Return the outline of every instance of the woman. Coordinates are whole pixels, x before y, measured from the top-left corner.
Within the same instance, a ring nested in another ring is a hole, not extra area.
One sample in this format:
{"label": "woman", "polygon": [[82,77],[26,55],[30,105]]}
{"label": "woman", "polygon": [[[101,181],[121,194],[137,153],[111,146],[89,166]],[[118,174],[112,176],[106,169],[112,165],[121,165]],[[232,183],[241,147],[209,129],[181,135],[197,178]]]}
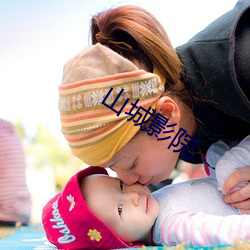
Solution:
{"label": "woman", "polygon": [[[182,150],[180,157],[196,163],[201,163],[208,147],[219,139],[242,139],[250,133],[249,74],[249,36],[250,24],[249,20],[250,0],[238,2],[234,9],[220,18],[184,45],[174,50],[163,27],[150,13],[143,9],[133,6],[123,6],[100,13],[92,18],[91,30],[93,46],[81,52],[65,65],[62,85],[60,87],[60,105],[62,130],[72,149],[72,152],[87,164],[110,168],[117,172],[121,179],[128,185],[137,182],[147,185],[161,181],[168,178],[176,163]],[[250,185],[227,196],[224,200],[241,209],[250,209],[249,193]],[[231,175],[225,185],[229,193],[237,183],[250,180],[250,166]],[[141,112],[140,119],[144,116],[145,120],[131,119],[131,111]],[[106,104],[114,102],[110,107]]]}

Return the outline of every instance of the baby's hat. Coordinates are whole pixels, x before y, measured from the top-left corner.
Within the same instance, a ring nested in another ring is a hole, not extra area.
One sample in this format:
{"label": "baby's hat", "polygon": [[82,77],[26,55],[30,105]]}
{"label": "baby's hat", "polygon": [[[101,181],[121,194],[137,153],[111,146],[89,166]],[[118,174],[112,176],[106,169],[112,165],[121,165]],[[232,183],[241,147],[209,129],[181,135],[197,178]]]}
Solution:
{"label": "baby's hat", "polygon": [[131,247],[126,244],[122,241],[119,238],[110,228],[91,212],[87,205],[80,188],[79,184],[81,179],[87,176],[95,174],[103,174],[108,175],[107,171],[103,168],[91,166],[80,171],[70,178],[63,190],[48,202],[43,209],[42,221],[48,240],[59,248],[62,249],[104,249],[127,248]]}

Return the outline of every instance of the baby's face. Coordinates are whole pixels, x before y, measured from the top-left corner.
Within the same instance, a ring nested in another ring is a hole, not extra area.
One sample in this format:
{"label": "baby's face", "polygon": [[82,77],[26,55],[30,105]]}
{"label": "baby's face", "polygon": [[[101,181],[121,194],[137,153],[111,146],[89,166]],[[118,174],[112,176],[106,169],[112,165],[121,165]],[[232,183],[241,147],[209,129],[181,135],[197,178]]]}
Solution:
{"label": "baby's face", "polygon": [[141,240],[143,241],[153,225],[159,213],[159,203],[150,195],[150,191],[145,187],[137,183],[130,186],[123,184],[120,179],[102,175],[93,175],[85,178],[85,185],[88,195],[87,203],[92,212],[98,217],[116,233],[120,239],[127,243]]}

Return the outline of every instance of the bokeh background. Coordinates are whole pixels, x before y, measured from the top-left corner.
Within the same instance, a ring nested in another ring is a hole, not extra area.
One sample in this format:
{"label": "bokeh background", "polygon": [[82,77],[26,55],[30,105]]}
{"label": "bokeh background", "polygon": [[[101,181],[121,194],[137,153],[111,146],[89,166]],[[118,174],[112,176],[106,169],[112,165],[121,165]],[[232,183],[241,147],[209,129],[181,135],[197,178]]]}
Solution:
{"label": "bokeh background", "polygon": [[[68,146],[60,131],[60,121],[58,109],[58,86],[61,82],[63,66],[65,62],[91,43],[89,36],[89,23],[92,15],[105,9],[126,4],[138,5],[148,10],[155,15],[165,28],[174,47],[183,44],[196,33],[205,27],[216,18],[233,7],[237,1],[233,0],[140,0],[128,1],[106,0],[39,0],[35,1],[29,0],[12,0],[6,1],[0,0],[0,117],[9,121],[15,125],[18,134],[21,138],[26,155],[27,169],[27,183],[32,196],[33,205],[32,214],[32,222],[40,222],[41,209],[47,200],[53,195],[58,192],[72,174],[86,166],[72,155]],[[191,166],[182,167],[188,173],[182,179],[202,174],[201,170]]]}

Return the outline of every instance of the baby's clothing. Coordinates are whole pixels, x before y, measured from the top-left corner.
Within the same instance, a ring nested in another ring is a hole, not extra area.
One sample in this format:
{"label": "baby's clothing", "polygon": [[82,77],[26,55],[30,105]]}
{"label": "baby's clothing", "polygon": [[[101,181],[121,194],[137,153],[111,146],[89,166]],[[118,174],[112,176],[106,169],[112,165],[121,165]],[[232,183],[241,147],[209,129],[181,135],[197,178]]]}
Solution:
{"label": "baby's clothing", "polygon": [[[223,201],[224,196],[220,190],[228,176],[238,168],[250,165],[250,136],[248,136],[237,146],[231,149],[225,142],[219,141],[210,147],[207,156],[207,160],[210,166],[214,167],[216,164],[216,172],[211,168],[209,177],[190,180],[186,182],[167,186],[152,193],[153,197],[157,199],[160,205],[160,213],[153,228],[153,240],[156,245],[174,245],[181,243],[193,246],[215,245],[222,244],[232,244],[237,238],[244,239],[250,239],[250,215],[240,215],[239,211]],[[218,174],[218,180],[215,178]]]}

